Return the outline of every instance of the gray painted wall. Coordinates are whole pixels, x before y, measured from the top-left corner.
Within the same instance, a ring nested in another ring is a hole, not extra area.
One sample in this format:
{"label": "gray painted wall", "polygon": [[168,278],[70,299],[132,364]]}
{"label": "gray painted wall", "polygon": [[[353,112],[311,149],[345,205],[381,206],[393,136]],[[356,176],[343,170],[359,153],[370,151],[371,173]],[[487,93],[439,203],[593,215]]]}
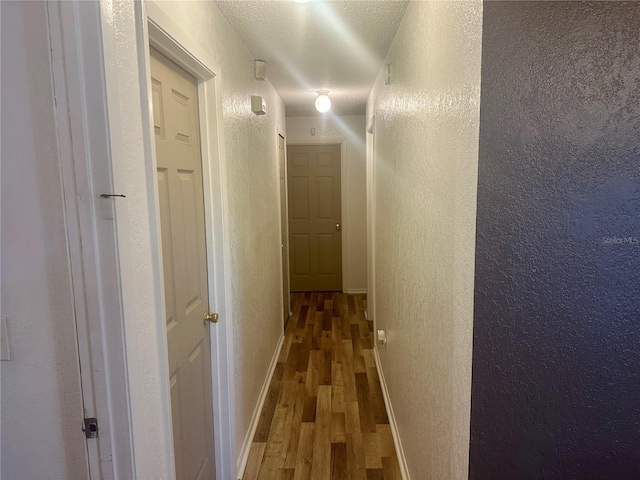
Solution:
{"label": "gray painted wall", "polygon": [[473,366],[470,479],[640,479],[640,3],[602,2],[487,2],[484,6]]}

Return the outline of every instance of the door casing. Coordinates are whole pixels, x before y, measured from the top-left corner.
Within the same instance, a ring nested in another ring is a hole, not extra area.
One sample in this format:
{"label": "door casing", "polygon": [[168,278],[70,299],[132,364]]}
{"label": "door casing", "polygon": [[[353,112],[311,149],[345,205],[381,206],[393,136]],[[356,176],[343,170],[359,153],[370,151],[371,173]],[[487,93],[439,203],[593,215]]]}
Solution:
{"label": "door casing", "polygon": [[[124,343],[123,303],[117,285],[120,277],[113,221],[116,205],[112,199],[103,199],[100,194],[112,191],[110,166],[100,160],[109,156],[108,122],[104,114],[105,84],[101,69],[101,58],[94,51],[99,42],[100,11],[96,2],[47,2],[48,23],[50,38],[58,150],[61,169],[61,179],[64,195],[65,224],[68,247],[80,370],[82,399],[85,417],[98,418],[99,438],[86,440],[87,465],[91,478],[135,478],[131,414],[127,408],[118,410],[117,405],[127,405],[129,394]],[[78,431],[82,419],[78,419]]]}
{"label": "door casing", "polygon": [[376,225],[375,218],[375,134],[375,115],[372,115],[367,125],[366,140],[366,174],[367,182],[366,186],[367,202],[367,311],[367,319],[374,321],[374,332],[377,332],[377,327],[375,309],[375,286],[376,282],[375,271],[375,229]]}
{"label": "door casing", "polygon": [[280,223],[281,241],[283,245],[281,252],[283,305],[281,310],[283,311],[285,317],[284,319],[285,323],[292,314],[290,301],[289,244],[288,212],[287,165],[287,138],[285,133],[278,125],[276,134],[277,146],[277,158],[280,158],[279,144],[281,136],[284,146],[284,156],[282,168],[284,177],[279,181],[281,209],[280,210]]}
{"label": "door casing", "polygon": [[[172,382],[172,423],[174,430],[174,453],[177,477],[188,478],[198,476],[204,479],[214,479],[215,465],[213,439],[213,413],[210,335],[209,330],[216,327],[203,319],[210,311],[207,275],[203,180],[197,102],[197,80],[156,50],[151,48],[151,65],[155,99],[153,111],[155,132],[156,161],[159,166],[158,177],[163,179],[158,186],[159,197],[164,199],[160,204],[161,219],[159,233],[162,240],[165,296],[165,321],[169,325],[167,343]],[[182,122],[177,110],[182,105]]]}
{"label": "door casing", "polygon": [[[113,2],[51,2],[48,6],[54,84],[59,139],[71,264],[74,281],[83,276],[85,282],[73,293],[77,316],[94,318],[78,336],[81,364],[100,396],[96,412],[100,424],[116,437],[97,449],[89,446],[88,458],[92,478],[135,478],[151,471],[162,477],[175,478],[172,441],[168,363],[166,342],[153,342],[144,346],[138,345],[136,317],[145,322],[153,321],[152,338],[167,338],[160,312],[164,304],[163,280],[160,239],[154,232],[159,224],[159,215],[152,115],[149,44],[197,78],[205,203],[209,299],[220,315],[220,322],[209,332],[214,353],[211,359],[215,426],[214,437],[217,478],[236,478],[235,445],[235,419],[233,370],[232,313],[228,295],[230,283],[225,261],[230,255],[225,162],[222,129],[222,97],[216,76],[221,70],[208,53],[195,42],[155,2],[144,0],[119,9]],[[113,191],[127,185],[127,142],[123,134],[129,113],[121,113],[118,94],[127,81],[137,82],[143,131],[139,160],[143,165],[146,189],[134,192]],[[144,306],[135,299],[135,286],[138,276],[130,251],[132,216],[126,199],[99,197],[103,193],[133,193],[149,212],[134,233],[142,232],[145,252],[152,264]],[[118,43],[120,31],[114,17],[132,20],[121,27],[126,36],[135,33],[136,40],[126,47],[137,58],[138,74],[121,82],[117,55],[124,47]],[[161,398],[154,402],[155,424],[149,427],[145,410],[145,379],[140,376],[146,369],[153,375],[152,386]],[[143,448],[149,439],[149,429],[157,434],[153,454]],[[92,247],[96,264],[87,263],[87,247]],[[106,365],[93,373],[89,365],[96,365],[94,356]],[[108,220],[107,232],[94,227],[99,220]],[[83,302],[93,302],[96,312],[87,311]]]}
{"label": "door casing", "polygon": [[[229,373],[232,369],[232,331],[230,327],[231,307],[226,295],[230,285],[224,259],[230,257],[228,234],[229,229],[227,212],[226,171],[222,160],[224,148],[221,130],[222,124],[222,100],[216,77],[221,70],[198,45],[183,33],[165,13],[152,2],[144,2],[147,21],[145,44],[153,47],[197,79],[199,118],[202,160],[209,301],[210,308],[219,314],[219,322],[210,328],[212,386],[214,421],[214,440],[217,478],[234,478],[236,467],[232,448],[235,428],[234,383]],[[147,140],[150,144],[152,168],[155,176],[155,136],[153,124],[150,60],[150,55],[148,47],[145,51],[145,69],[139,73],[146,78],[146,97],[150,101],[143,110]],[[156,215],[159,210],[159,199],[156,189],[157,179],[154,178],[153,193]],[[166,379],[169,375],[167,364],[163,363]],[[161,273],[162,263],[159,267]]]}
{"label": "door casing", "polygon": [[285,145],[335,145],[339,144],[341,153],[340,157],[341,165],[341,229],[342,235],[341,239],[342,251],[342,291],[347,292],[348,268],[348,263],[347,258],[348,252],[347,248],[348,228],[347,206],[348,202],[347,185],[348,181],[347,174],[347,139],[344,137],[332,137],[330,138],[314,140],[302,139],[292,139],[287,141]]}

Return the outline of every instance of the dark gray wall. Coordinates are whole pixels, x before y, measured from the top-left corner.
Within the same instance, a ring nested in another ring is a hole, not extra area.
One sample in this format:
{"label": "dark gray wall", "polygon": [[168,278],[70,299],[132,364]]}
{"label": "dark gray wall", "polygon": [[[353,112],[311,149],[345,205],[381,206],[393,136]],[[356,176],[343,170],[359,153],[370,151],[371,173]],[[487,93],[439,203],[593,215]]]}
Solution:
{"label": "dark gray wall", "polygon": [[640,3],[597,2],[487,2],[484,6],[481,115],[478,200],[470,469],[471,479],[640,479]]}

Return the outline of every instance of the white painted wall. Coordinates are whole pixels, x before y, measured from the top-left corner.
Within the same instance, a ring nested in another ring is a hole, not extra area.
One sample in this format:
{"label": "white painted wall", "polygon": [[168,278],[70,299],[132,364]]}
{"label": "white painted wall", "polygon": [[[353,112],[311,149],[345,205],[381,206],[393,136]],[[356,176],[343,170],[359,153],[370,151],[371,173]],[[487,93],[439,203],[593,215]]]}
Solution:
{"label": "white painted wall", "polygon": [[40,479],[63,478],[87,478],[88,472],[84,438],[81,427],[83,415],[76,339],[59,162],[58,158],[46,6],[44,2],[4,2],[0,3],[1,15],[2,74],[1,83],[2,122],[1,143],[2,169],[1,191],[2,217],[1,314],[7,317],[13,359],[1,363],[1,477]]}
{"label": "white painted wall", "polygon": [[[347,177],[341,181],[346,182],[346,197],[341,200],[346,203],[346,217],[343,221],[347,237],[346,242],[346,251],[343,251],[343,262],[347,262],[347,277],[345,285],[347,293],[367,292],[367,254],[366,227],[366,154],[365,139],[366,127],[365,116],[339,116],[325,115],[327,116],[293,117],[287,117],[287,123],[288,143],[340,143],[346,139]],[[310,128],[315,128],[316,132],[315,137],[310,134]]]}
{"label": "white painted wall", "polygon": [[387,330],[388,345],[379,349],[381,361],[410,473],[413,479],[467,479],[468,471],[473,303],[475,224],[479,127],[482,2],[453,2],[426,1],[410,3],[385,61],[392,63],[392,84],[385,87],[381,71],[368,100],[368,115],[376,115],[375,144],[375,221],[376,317],[377,327]]}
{"label": "white painted wall", "polygon": [[[236,460],[245,435],[272,357],[282,332],[281,281],[277,139],[277,126],[284,130],[284,106],[269,82],[257,82],[253,76],[253,57],[238,38],[213,2],[176,1],[172,2],[155,2],[182,32],[181,38],[188,37],[220,67],[219,78],[222,91],[224,155],[226,165],[231,256],[228,260],[232,317],[225,320],[233,325],[234,370],[230,374],[235,386],[235,430],[232,438]],[[157,273],[154,266],[155,219],[149,217],[153,207],[146,195],[146,186],[152,179],[144,164],[143,123],[139,113],[141,103],[139,82],[141,52],[145,47],[137,35],[133,2],[103,2],[103,30],[113,31],[112,58],[106,61],[115,67],[108,68],[110,96],[116,107],[109,112],[119,130],[111,132],[123,142],[114,165],[117,191],[127,191],[126,221],[121,230],[121,250],[134,264],[123,279],[126,289],[125,312],[136,312],[127,319],[127,342],[135,356],[129,356],[130,366],[137,476],[141,478],[168,477],[165,447],[167,443],[166,425],[155,425],[163,416],[164,379],[158,345],[165,340],[159,327]],[[268,115],[259,118],[250,111],[250,97],[253,93],[264,97],[269,109]],[[148,423],[146,435],[141,436],[143,422]]]}

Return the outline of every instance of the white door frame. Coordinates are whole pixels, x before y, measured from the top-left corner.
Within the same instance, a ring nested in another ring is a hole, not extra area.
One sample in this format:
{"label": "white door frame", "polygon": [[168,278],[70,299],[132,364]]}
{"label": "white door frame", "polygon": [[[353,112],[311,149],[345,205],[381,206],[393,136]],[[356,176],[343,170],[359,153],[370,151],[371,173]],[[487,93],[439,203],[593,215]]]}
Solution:
{"label": "white door frame", "polygon": [[[292,139],[285,144],[293,146],[304,145],[340,145],[341,149],[341,231],[342,235],[341,239],[342,257],[342,292],[347,293],[348,266],[347,255],[347,234],[348,230],[347,211],[347,141],[346,137],[333,137],[315,140],[305,139]],[[288,187],[287,189],[287,202],[288,200]]]}
{"label": "white door frame", "polygon": [[[148,20],[142,25],[146,45],[152,46],[196,78],[197,82],[203,177],[209,300],[210,308],[220,314],[219,323],[210,326],[212,386],[216,478],[233,478],[235,474],[235,461],[233,453],[233,439],[235,412],[234,389],[232,363],[232,336],[230,306],[227,301],[230,284],[225,259],[230,257],[228,234],[229,229],[227,212],[226,169],[223,161],[222,126],[222,97],[217,78],[221,69],[200,46],[184,33],[162,9],[152,2],[143,2],[143,17]],[[146,91],[148,102],[143,110],[146,125],[147,141],[150,145],[154,176],[156,181],[155,136],[153,122],[150,59],[149,49],[145,48],[144,68],[140,69],[142,92]],[[148,190],[155,198],[155,210],[159,213],[159,201],[156,182]],[[160,237],[158,233],[158,248],[161,252]],[[167,379],[170,373],[164,365]]]}
{"label": "white door frame", "polygon": [[377,345],[377,329],[375,307],[375,286],[376,282],[375,273],[375,137],[375,115],[371,115],[370,119],[368,120],[366,132],[366,174],[367,182],[366,186],[367,202],[367,273],[367,319],[374,322],[375,341],[373,345]]}
{"label": "white door frame", "polygon": [[[116,234],[114,222],[115,200],[99,197],[103,193],[113,193],[110,164],[101,160],[110,157],[109,133],[105,111],[106,94],[100,47],[100,11],[97,2],[47,2],[47,8],[55,102],[56,126],[64,200],[65,217],[80,367],[84,416],[98,418],[99,438],[86,440],[87,458],[91,478],[135,478],[131,412],[129,408],[129,387],[124,340],[125,332],[121,296],[118,288],[120,275],[119,265],[113,260],[117,257]],[[82,422],[78,419],[78,430]]]}
{"label": "white door frame", "polygon": [[[282,252],[281,264],[283,271],[281,277],[283,283],[282,288],[284,298],[284,291],[287,286],[287,294],[289,298],[288,318],[292,315],[292,310],[290,298],[290,277],[289,264],[290,260],[289,249],[290,249],[289,240],[288,209],[288,173],[287,169],[288,165],[287,148],[287,137],[285,132],[280,126],[276,126],[276,158],[279,158],[279,149],[278,145],[280,135],[284,141],[284,185],[285,203],[284,208],[285,214],[285,218],[282,218],[282,207],[279,211],[280,231],[285,230],[287,245],[286,251]],[[286,285],[284,283],[285,274],[287,279]],[[284,312],[284,304],[280,310]]]}
{"label": "white door frame", "polygon": [[[59,144],[78,337],[85,405],[92,405],[101,430],[100,442],[87,441],[91,478],[136,478],[152,471],[163,477],[174,478],[168,359],[164,315],[164,296],[153,124],[149,48],[150,44],[197,78],[202,149],[209,294],[210,305],[220,314],[220,322],[210,328],[216,474],[219,479],[235,478],[235,420],[231,310],[229,299],[230,281],[225,260],[230,257],[228,214],[222,123],[222,96],[216,75],[221,71],[209,54],[167,16],[160,6],[150,1],[132,2],[119,11],[118,2],[60,2],[48,4]],[[120,70],[118,52],[124,48],[117,37],[134,33],[136,43],[129,46],[138,58],[138,74],[134,78],[142,98],[141,112],[144,152],[145,192],[121,192],[113,190],[127,185],[128,154],[125,139],[129,118],[122,112],[118,97],[121,79],[129,81],[128,72]],[[143,219],[131,217],[129,199],[99,197],[103,193],[130,193],[148,206],[148,215]],[[152,271],[132,257],[130,243],[140,241],[146,253],[141,262],[151,261]],[[150,236],[132,237],[131,221],[142,221]],[[153,400],[154,425],[150,425],[145,401],[149,394],[162,396]],[[154,321],[152,339],[142,338],[139,324]],[[114,14],[133,20],[129,25],[116,24]],[[136,288],[144,288],[145,302],[137,303]],[[145,450],[149,430],[155,433],[151,449]],[[148,380],[153,384],[150,394],[145,388]],[[135,283],[142,274],[145,284]]]}

